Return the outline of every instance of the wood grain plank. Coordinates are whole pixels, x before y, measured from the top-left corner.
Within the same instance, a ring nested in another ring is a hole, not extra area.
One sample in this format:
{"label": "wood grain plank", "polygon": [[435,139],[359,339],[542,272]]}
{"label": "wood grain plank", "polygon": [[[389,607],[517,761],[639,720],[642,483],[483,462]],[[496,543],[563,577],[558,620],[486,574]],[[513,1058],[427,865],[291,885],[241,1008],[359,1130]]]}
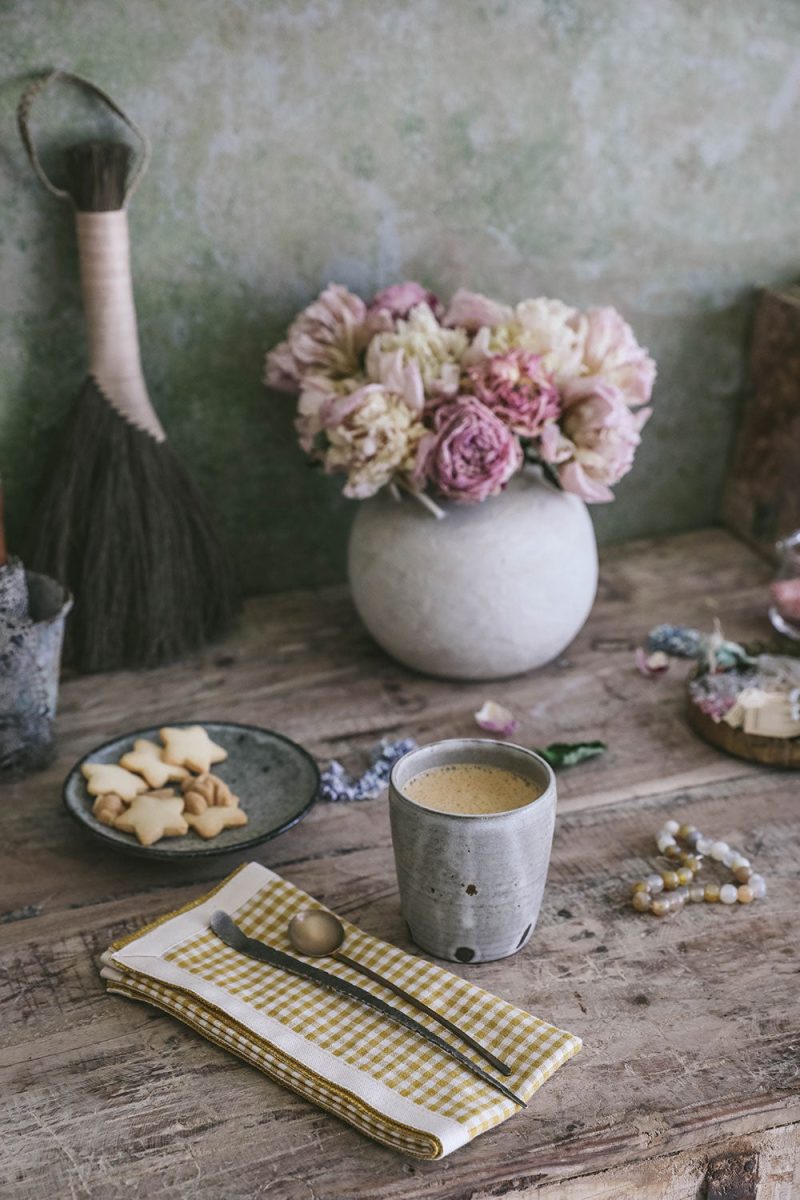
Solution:
{"label": "wood grain plank", "polygon": [[[93,963],[110,937],[185,896],[187,889],[147,896],[140,914],[114,900],[51,916],[40,940],[32,930],[46,918],[11,925],[13,944],[4,944],[0,960],[8,1017],[0,1066],[17,1096],[8,1129],[0,1128],[0,1146],[23,1141],[13,1154],[37,1189],[79,1154],[90,1169],[91,1195],[107,1195],[121,1169],[152,1196],[256,1194],[268,1179],[276,1196],[316,1195],[321,1200],[354,1195],[467,1197],[477,1177],[501,1196],[519,1178],[552,1182],[703,1145],[725,1133],[739,1135],[800,1118],[796,1052],[798,1028],[794,898],[797,881],[796,789],[789,776],[767,775],[756,797],[748,780],[716,784],[698,791],[561,814],[541,921],[529,949],[509,961],[458,971],[586,1038],[583,1054],[548,1083],[529,1110],[441,1164],[407,1164],[334,1120],[323,1116],[169,1019],[103,993]],[[634,915],[625,902],[626,882],[645,866],[652,830],[672,812],[733,840],[755,856],[771,882],[768,902],[745,909],[700,906],[666,922]],[[321,860],[297,862],[283,873],[371,930],[409,948],[391,876],[385,803],[374,800],[355,814],[372,832],[372,845]],[[308,1153],[323,1146],[333,1168],[316,1170]],[[351,820],[353,805],[333,811],[332,818]],[[128,1123],[133,1141],[120,1142],[118,1130]]]}
{"label": "wood grain plank", "polygon": [[[756,1171],[756,1191],[750,1190],[746,1174],[739,1175],[743,1186],[737,1190],[735,1176],[731,1187],[716,1192],[716,1200],[748,1200],[748,1196],[758,1200],[792,1200],[800,1191],[800,1129],[794,1125],[769,1130],[759,1135],[709,1144],[703,1151],[660,1156],[618,1171],[608,1171],[541,1187],[524,1185],[513,1192],[515,1200],[618,1200],[634,1197],[638,1200],[698,1200],[715,1200],[707,1186],[710,1169],[716,1160],[754,1162]],[[480,1185],[469,1200],[490,1200],[497,1193],[481,1190]]]}

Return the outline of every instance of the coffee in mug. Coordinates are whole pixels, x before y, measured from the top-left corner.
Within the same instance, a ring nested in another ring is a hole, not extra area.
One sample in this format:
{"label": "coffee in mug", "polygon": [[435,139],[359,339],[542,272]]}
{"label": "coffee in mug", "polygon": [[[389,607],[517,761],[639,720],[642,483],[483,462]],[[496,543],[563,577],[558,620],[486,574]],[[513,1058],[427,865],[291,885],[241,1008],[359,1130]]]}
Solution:
{"label": "coffee in mug", "polygon": [[394,765],[390,777],[389,798],[393,845],[402,911],[415,944],[437,957],[462,962],[488,961],[511,955],[527,943],[535,928],[546,880],[555,819],[556,787],[552,768],[534,752],[510,743],[465,738],[439,742],[409,752]]}
{"label": "coffee in mug", "polygon": [[418,804],[435,811],[466,815],[484,815],[509,811],[529,804],[541,794],[541,789],[530,779],[502,767],[481,763],[454,763],[427,769],[412,777],[404,786],[405,795]]}

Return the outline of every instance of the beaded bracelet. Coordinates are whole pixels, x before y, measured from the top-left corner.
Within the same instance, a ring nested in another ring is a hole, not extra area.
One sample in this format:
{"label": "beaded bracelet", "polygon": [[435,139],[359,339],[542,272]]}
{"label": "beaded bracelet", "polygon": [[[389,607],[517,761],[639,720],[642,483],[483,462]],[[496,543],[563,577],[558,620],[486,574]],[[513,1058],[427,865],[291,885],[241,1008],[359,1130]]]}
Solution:
{"label": "beaded bracelet", "polygon": [[[633,883],[631,902],[637,912],[652,912],[655,916],[664,916],[681,910],[687,902],[719,902],[729,905],[737,903],[748,904],[766,896],[766,883],[762,876],[754,873],[748,859],[734,850],[724,841],[715,841],[702,835],[694,826],[669,819],[656,837],[657,852],[672,863],[673,867],[649,875]],[[712,882],[704,884],[693,882],[703,863],[703,856],[708,856],[730,870],[736,883],[720,884]],[[684,842],[687,848],[682,850],[677,840]]]}

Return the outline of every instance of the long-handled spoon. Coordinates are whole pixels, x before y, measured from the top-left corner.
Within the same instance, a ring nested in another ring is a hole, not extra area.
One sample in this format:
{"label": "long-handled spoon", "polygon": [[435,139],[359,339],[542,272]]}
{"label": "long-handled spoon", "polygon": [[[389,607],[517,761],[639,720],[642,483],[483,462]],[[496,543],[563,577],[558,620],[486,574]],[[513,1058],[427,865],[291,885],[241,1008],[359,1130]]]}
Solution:
{"label": "long-handled spoon", "polygon": [[334,914],[319,910],[307,909],[296,914],[288,924],[289,939],[294,949],[305,956],[314,957],[330,957],[386,988],[435,1020],[443,1027],[460,1039],[504,1075],[511,1075],[511,1068],[449,1019],[430,1007],[426,1003],[363,963],[349,957],[340,950],[345,938],[345,927]]}
{"label": "long-handled spoon", "polygon": [[414,1033],[436,1047],[477,1077],[523,1108],[527,1107],[525,1101],[456,1048],[409,1016],[373,994],[341,978],[276,949],[257,939],[247,936],[224,911],[218,910],[211,915],[210,927],[221,940],[236,951],[295,975],[311,980],[319,985],[361,1003]]}

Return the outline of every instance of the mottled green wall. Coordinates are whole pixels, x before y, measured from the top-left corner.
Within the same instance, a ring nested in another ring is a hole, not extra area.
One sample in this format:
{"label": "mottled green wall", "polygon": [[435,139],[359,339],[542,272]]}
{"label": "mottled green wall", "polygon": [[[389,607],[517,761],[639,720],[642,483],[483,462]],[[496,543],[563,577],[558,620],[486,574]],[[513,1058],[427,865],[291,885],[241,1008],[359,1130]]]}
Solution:
{"label": "mottled green wall", "polygon": [[[332,279],[364,292],[414,276],[445,295],[462,284],[513,300],[544,292],[581,306],[606,301],[620,306],[660,364],[655,410],[641,453],[615,504],[594,511],[604,539],[689,527],[714,519],[741,391],[742,348],[753,285],[795,278],[800,258],[797,167],[800,94],[800,4],[789,0],[382,0],[7,0],[0,10],[2,276],[0,350],[0,465],[6,477],[13,535],[20,537],[44,463],[83,371],[84,352],[70,215],[33,180],[14,135],[14,108],[25,74],[55,63],[90,75],[118,98],[153,136],[153,165],[131,209],[135,278],[146,372],[163,423],[216,507],[249,589],[275,589],[340,577],[351,506],[339,498],[337,482],[310,473],[293,443],[290,400],[265,394],[260,382],[263,352],[280,337],[293,312]],[[38,121],[42,139],[68,124],[51,104]],[[73,106],[70,119],[82,133],[88,120]]]}

